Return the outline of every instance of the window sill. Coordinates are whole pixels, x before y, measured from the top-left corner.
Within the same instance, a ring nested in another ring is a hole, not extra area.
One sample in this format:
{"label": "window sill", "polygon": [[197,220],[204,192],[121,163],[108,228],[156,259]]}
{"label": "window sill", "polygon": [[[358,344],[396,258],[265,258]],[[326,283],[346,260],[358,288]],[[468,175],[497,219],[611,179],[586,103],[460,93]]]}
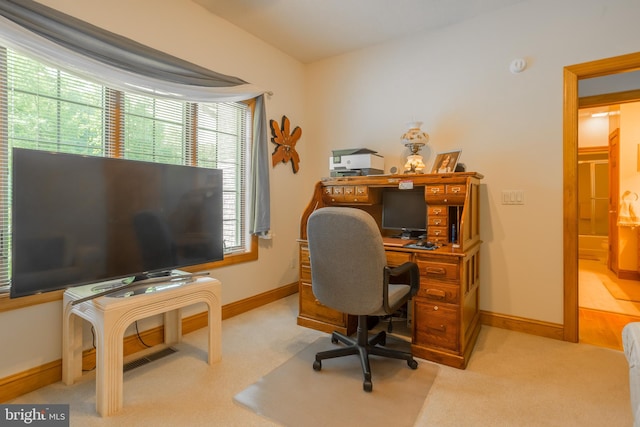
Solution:
{"label": "window sill", "polygon": [[41,304],[55,301],[62,300],[63,290],[54,291],[40,294],[13,299],[9,298],[9,293],[0,294],[0,312],[9,311],[24,308],[29,306]]}
{"label": "window sill", "polygon": [[[60,290],[29,296],[22,297],[14,299],[9,298],[9,292],[0,294],[0,312],[10,311],[40,304],[56,301],[61,301],[63,296],[64,290]],[[196,272],[209,270],[256,260],[258,259],[258,238],[253,236],[251,242],[251,247],[250,251],[243,253],[228,255],[222,260],[210,263],[202,264],[182,269],[189,272]]]}

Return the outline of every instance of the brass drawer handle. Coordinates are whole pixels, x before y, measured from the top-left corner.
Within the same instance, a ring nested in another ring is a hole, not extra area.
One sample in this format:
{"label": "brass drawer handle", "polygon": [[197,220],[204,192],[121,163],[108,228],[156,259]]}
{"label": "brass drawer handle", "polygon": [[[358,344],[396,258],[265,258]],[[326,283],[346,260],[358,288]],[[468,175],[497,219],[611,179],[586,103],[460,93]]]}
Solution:
{"label": "brass drawer handle", "polygon": [[456,193],[460,192],[461,190],[461,188],[459,187],[452,187],[451,190],[451,192]]}
{"label": "brass drawer handle", "polygon": [[430,189],[433,194],[438,193],[440,190],[441,189],[437,187],[433,187]]}
{"label": "brass drawer handle", "polygon": [[433,210],[433,214],[436,215],[440,215],[438,214],[442,213],[442,209],[438,208],[434,208]]}
{"label": "brass drawer handle", "polygon": [[446,298],[446,294],[444,290],[430,288],[426,290],[426,293],[429,298],[440,300],[444,300]]}
{"label": "brass drawer handle", "polygon": [[446,270],[444,268],[438,267],[427,267],[425,270],[427,274],[444,275],[446,274]]}

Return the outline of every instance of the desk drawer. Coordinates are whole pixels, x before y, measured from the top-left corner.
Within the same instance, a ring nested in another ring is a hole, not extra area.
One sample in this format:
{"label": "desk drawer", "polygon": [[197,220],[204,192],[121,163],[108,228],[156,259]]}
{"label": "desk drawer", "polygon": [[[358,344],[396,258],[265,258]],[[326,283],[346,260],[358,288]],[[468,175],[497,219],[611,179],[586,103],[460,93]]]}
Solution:
{"label": "desk drawer", "polygon": [[427,203],[431,203],[438,202],[450,204],[464,203],[466,195],[466,184],[441,184],[437,185],[428,185],[425,194]]}
{"label": "desk drawer", "polygon": [[441,184],[437,185],[427,185],[426,188],[425,195],[427,198],[431,198],[435,196],[444,196],[446,190],[444,184]]}
{"label": "desk drawer", "polygon": [[369,186],[359,185],[337,185],[335,186],[327,186],[323,188],[323,200],[329,204],[339,203],[354,204],[366,204],[375,202],[374,198],[370,198]]}
{"label": "desk drawer", "polygon": [[448,242],[448,228],[445,226],[441,227],[435,226],[429,226],[427,234],[428,236],[428,240],[435,242]]}
{"label": "desk drawer", "polygon": [[323,188],[323,198],[325,202],[330,203],[338,203],[344,201],[344,190],[343,186],[328,186]]}
{"label": "desk drawer", "polygon": [[345,200],[349,202],[358,203],[367,203],[371,201],[369,195],[369,190],[368,186],[357,185],[353,187],[353,192],[349,198],[345,193]]}
{"label": "desk drawer", "polygon": [[459,349],[459,324],[457,310],[445,304],[435,304],[424,302],[422,298],[415,299],[415,308],[414,315],[416,344],[423,346],[433,347],[437,347],[457,352]]}
{"label": "desk drawer", "polygon": [[396,267],[402,265],[403,263],[411,261],[412,254],[408,252],[398,252],[386,250],[388,251],[385,251],[387,263],[390,267]]}
{"label": "desk drawer", "polygon": [[448,218],[448,208],[447,206],[439,205],[428,205],[428,209],[427,213],[429,218],[436,217],[441,217]]}
{"label": "desk drawer", "polygon": [[450,196],[458,196],[462,198],[465,196],[467,187],[466,184],[447,184],[446,187],[446,194]]}
{"label": "desk drawer", "polygon": [[313,293],[311,284],[302,283],[300,287],[300,315],[327,322],[336,325],[342,325],[344,322],[344,317],[343,313],[332,309],[319,302]]}
{"label": "desk drawer", "polygon": [[420,287],[417,295],[426,299],[433,303],[440,303],[459,304],[460,287],[459,285],[447,284],[432,280],[427,280],[423,279],[420,283]]}
{"label": "desk drawer", "polygon": [[443,215],[439,215],[441,216],[429,216],[428,221],[429,228],[430,227],[443,227],[448,230],[448,220],[447,216]]}
{"label": "desk drawer", "polygon": [[432,280],[458,283],[460,278],[458,264],[432,261],[421,260],[418,255],[417,263],[420,270],[420,275],[422,280],[432,281]]}

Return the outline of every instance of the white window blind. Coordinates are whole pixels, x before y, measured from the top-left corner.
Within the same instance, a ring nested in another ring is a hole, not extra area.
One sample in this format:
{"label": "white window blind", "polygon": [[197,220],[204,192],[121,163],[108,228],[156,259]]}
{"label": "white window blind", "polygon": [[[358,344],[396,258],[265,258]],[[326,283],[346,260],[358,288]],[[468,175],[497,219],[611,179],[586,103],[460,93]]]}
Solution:
{"label": "white window blind", "polygon": [[11,270],[11,148],[16,147],[98,156],[120,157],[128,159],[223,169],[225,254],[247,251],[246,198],[247,161],[250,115],[247,105],[240,103],[192,103],[119,91],[100,84],[83,79],[9,49],[0,47],[0,231],[0,288],[10,285]]}
{"label": "white window blind", "polygon": [[133,94],[124,94],[124,134],[123,157],[128,159],[175,164],[189,164],[186,158],[186,146],[190,144],[186,139],[186,118],[185,103],[173,100],[165,100]]}
{"label": "white window blind", "polygon": [[245,216],[246,208],[245,201],[247,197],[246,191],[247,163],[247,144],[242,141],[247,141],[249,132],[247,124],[252,122],[247,109],[239,109],[238,104],[226,103],[200,104],[198,108],[196,159],[196,166],[216,168],[223,170],[223,233],[225,237],[225,247],[229,250],[235,250],[246,245],[246,221]]}
{"label": "white window blind", "polygon": [[8,148],[16,147],[101,156],[105,154],[103,140],[105,130],[103,118],[105,113],[105,100],[103,87],[75,77],[57,69],[20,55],[12,51],[6,51],[3,79],[6,83],[3,99],[3,118],[8,134]]}

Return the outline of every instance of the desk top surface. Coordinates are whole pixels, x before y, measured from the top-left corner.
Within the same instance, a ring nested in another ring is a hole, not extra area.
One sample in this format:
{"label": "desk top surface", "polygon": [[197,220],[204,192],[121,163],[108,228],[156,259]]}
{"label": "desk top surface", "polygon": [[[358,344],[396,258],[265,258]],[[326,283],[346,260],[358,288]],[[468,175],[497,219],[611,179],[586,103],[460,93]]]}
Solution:
{"label": "desk top surface", "polygon": [[383,237],[383,243],[386,250],[399,250],[420,253],[446,254],[453,255],[464,255],[459,246],[448,243],[440,243],[434,248],[422,248],[414,246],[418,241],[418,239],[404,239],[389,237]]}

